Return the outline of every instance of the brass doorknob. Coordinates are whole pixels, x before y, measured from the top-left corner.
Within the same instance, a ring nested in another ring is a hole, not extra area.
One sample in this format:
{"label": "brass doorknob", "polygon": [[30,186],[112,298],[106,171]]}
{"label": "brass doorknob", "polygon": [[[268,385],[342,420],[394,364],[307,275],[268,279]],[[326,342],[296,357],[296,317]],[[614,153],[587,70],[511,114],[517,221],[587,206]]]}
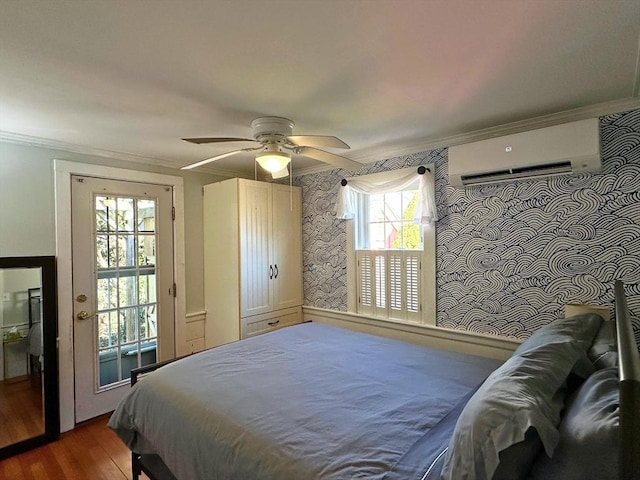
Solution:
{"label": "brass doorknob", "polygon": [[78,320],[84,320],[92,317],[96,315],[94,312],[94,314],[90,314],[86,311],[80,311],[76,316]]}

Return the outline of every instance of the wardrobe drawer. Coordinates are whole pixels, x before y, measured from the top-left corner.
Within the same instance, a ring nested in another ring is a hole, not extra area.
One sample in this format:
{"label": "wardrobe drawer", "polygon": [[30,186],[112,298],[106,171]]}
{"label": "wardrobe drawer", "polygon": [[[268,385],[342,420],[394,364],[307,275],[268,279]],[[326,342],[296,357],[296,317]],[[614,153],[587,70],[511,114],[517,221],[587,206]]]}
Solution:
{"label": "wardrobe drawer", "polygon": [[205,336],[205,320],[196,320],[194,321],[187,321],[186,326],[186,336],[187,340],[191,340],[203,337]]}
{"label": "wardrobe drawer", "polygon": [[257,315],[249,317],[245,317],[241,319],[241,338],[247,338],[252,336],[270,331],[286,326],[301,323],[302,317],[301,307],[294,307],[292,308],[280,310],[266,314]]}
{"label": "wardrobe drawer", "polygon": [[193,339],[187,341],[187,352],[190,353],[196,353],[205,349],[205,341],[204,336],[200,338]]}

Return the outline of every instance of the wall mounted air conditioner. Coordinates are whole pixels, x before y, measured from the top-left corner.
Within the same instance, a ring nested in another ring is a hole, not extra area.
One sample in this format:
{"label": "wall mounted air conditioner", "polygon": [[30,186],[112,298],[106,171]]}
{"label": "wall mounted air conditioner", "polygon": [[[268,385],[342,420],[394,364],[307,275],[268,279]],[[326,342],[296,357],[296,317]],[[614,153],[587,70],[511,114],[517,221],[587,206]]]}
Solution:
{"label": "wall mounted air conditioner", "polygon": [[599,171],[601,167],[599,122],[598,118],[593,118],[470,143],[450,147],[448,151],[449,182],[455,186],[461,186],[501,182],[553,175]]}

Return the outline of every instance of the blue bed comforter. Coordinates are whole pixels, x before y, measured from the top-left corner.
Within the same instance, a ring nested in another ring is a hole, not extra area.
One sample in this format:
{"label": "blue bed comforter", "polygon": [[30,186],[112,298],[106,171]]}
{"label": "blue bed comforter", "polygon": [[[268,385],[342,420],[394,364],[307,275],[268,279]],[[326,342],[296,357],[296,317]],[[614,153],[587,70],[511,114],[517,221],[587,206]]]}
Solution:
{"label": "blue bed comforter", "polygon": [[500,362],[484,358],[431,349],[391,339],[358,333],[318,323],[306,323],[209,350],[172,363],[147,376],[131,389],[108,423],[134,452],[157,453],[178,479],[299,480],[325,479],[417,480],[434,478],[459,412],[470,393]]}

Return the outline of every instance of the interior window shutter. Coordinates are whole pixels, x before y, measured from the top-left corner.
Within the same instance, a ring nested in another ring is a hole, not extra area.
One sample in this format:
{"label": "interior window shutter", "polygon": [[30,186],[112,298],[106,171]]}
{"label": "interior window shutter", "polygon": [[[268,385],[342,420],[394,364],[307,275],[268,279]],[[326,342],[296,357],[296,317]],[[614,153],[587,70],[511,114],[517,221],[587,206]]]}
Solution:
{"label": "interior window shutter", "polygon": [[373,275],[372,282],[374,286],[374,313],[377,315],[386,315],[387,311],[387,287],[386,256],[386,252],[382,251],[372,251],[373,255]]}
{"label": "interior window shutter", "polygon": [[416,322],[421,322],[420,290],[421,286],[420,283],[421,257],[420,252],[412,251],[405,251],[404,273],[406,293],[406,320]]}
{"label": "interior window shutter", "polygon": [[389,317],[404,320],[403,295],[403,281],[404,277],[403,272],[403,258],[401,251],[388,251],[388,258],[389,282]]}
{"label": "interior window shutter", "polygon": [[358,292],[358,312],[365,314],[374,314],[374,302],[372,285],[373,263],[372,255],[367,251],[356,251],[356,256],[358,272],[357,276]]}

